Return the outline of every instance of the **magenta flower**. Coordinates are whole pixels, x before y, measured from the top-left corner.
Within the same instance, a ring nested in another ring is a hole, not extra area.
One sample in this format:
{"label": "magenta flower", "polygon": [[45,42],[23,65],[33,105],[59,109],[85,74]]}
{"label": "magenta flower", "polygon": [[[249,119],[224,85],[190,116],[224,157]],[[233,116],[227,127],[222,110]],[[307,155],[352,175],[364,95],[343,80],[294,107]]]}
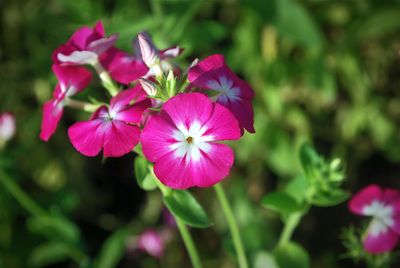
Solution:
{"label": "magenta flower", "polygon": [[85,26],[78,29],[71,37],[66,44],[62,45],[54,51],[52,58],[55,63],[64,64],[76,65],[93,64],[97,62],[99,56],[113,46],[118,36],[115,34],[108,37],[105,37],[104,27],[101,21],[100,21],[92,28]]}
{"label": "magenta flower", "polygon": [[53,135],[62,116],[65,102],[68,98],[80,92],[88,86],[92,78],[91,73],[83,67],[73,66],[62,66],[53,64],[52,69],[59,81],[53,93],[53,98],[45,103],[43,107],[43,115],[41,127],[40,139],[47,141]]}
{"label": "magenta flower", "polygon": [[243,135],[243,128],[251,133],[255,133],[254,124],[254,114],[252,104],[252,98],[254,97],[254,93],[250,86],[244,81],[237,77],[226,64],[223,55],[215,54],[201,61],[196,65],[189,69],[188,78],[192,86],[198,87],[202,89],[213,90],[217,92],[218,94],[216,98],[217,102],[226,107],[235,115],[240,125],[242,133]]}
{"label": "magenta flower", "polygon": [[92,116],[89,121],[77,122],[69,128],[68,133],[72,145],[81,153],[86,156],[96,156],[103,148],[103,153],[104,157],[118,157],[128,153],[132,150],[139,141],[140,133],[139,124],[143,113],[152,103],[146,96],[145,92],[138,85],[135,88],[122,91],[117,95],[111,99],[110,106],[101,106]]}
{"label": "magenta flower", "polygon": [[7,112],[4,113],[0,114],[0,144],[6,142],[12,138],[15,134],[16,130],[16,124],[14,114]]}
{"label": "magenta flower", "polygon": [[352,212],[359,215],[371,216],[372,220],[369,225],[366,236],[364,240],[364,247],[368,252],[376,254],[390,251],[395,247],[398,242],[398,237],[400,233],[400,191],[392,189],[382,189],[376,185],[370,185],[353,196],[349,203],[349,207]]}
{"label": "magenta flower", "polygon": [[111,48],[105,53],[100,57],[100,61],[104,67],[110,74],[113,79],[120,83],[124,84],[128,84],[134,81],[143,76],[148,72],[148,68],[143,61],[134,56],[120,50],[116,48]]}
{"label": "magenta flower", "polygon": [[228,175],[233,164],[234,158],[233,150],[226,145],[217,142],[225,140],[235,140],[240,138],[240,129],[237,121],[231,112],[221,105],[211,102],[207,96],[199,93],[178,94],[166,102],[163,106],[160,113],[151,117],[143,130],[141,139],[143,152],[149,161],[154,162],[154,172],[163,184],[175,189],[184,189],[195,186],[208,187],[217,183]]}
{"label": "magenta flower", "polygon": [[143,251],[156,258],[161,258],[164,254],[165,247],[164,242],[162,238],[156,231],[152,230],[147,230],[141,234],[138,238],[137,243],[138,248]]}

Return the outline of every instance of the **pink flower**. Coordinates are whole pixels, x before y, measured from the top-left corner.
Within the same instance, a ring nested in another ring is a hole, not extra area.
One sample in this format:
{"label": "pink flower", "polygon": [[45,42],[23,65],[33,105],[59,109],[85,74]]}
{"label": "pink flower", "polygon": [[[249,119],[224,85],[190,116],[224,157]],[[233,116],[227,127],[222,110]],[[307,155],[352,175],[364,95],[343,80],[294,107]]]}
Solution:
{"label": "pink flower", "polygon": [[15,134],[16,130],[16,124],[14,114],[7,112],[4,113],[0,114],[0,144],[6,142],[12,138]]}
{"label": "pink flower", "polygon": [[139,124],[143,113],[151,104],[150,100],[146,98],[145,92],[138,86],[134,88],[122,91],[117,95],[111,99],[110,106],[101,106],[92,116],[89,121],[80,122],[76,123],[69,128],[68,133],[72,145],[81,153],[86,156],[96,156],[103,148],[103,153],[104,157],[118,157],[128,153],[132,150],[139,141],[140,133]]}
{"label": "pink flower", "polygon": [[400,191],[392,189],[382,189],[376,185],[370,185],[353,196],[349,203],[349,207],[352,212],[359,215],[371,216],[372,220],[369,225],[364,242],[364,247],[368,252],[376,254],[390,251],[395,247],[398,242],[398,237],[400,233]]}
{"label": "pink flower", "polygon": [[146,231],[142,233],[139,237],[137,242],[138,246],[139,249],[143,251],[156,258],[161,258],[164,254],[165,247],[164,242],[162,238],[156,231],[152,230],[146,230]]}
{"label": "pink flower", "polygon": [[148,71],[148,67],[140,60],[136,57],[120,50],[116,48],[111,48],[100,57],[100,61],[104,67],[110,74],[113,79],[120,83],[124,84],[128,84],[141,77],[145,75]]}
{"label": "pink flower", "polygon": [[108,37],[105,37],[104,27],[101,21],[96,23],[93,29],[89,27],[85,26],[80,28],[76,31],[74,33],[66,44],[62,45],[54,51],[53,56],[53,61],[56,63],[70,64],[74,65],[93,64],[97,62],[99,56],[113,46],[118,36],[115,34]]}
{"label": "pink flower", "polygon": [[62,66],[53,64],[52,69],[59,81],[53,93],[53,98],[45,103],[43,107],[43,116],[42,120],[40,138],[45,141],[48,141],[51,136],[53,135],[62,116],[63,112],[63,108],[65,104],[65,100],[85,89],[92,79],[92,74],[83,67],[73,66]]}
{"label": "pink flower", "polygon": [[148,72],[145,77],[155,76],[159,70],[166,71],[172,70],[175,68],[170,64],[166,61],[171,58],[175,58],[182,53],[183,49],[177,46],[173,46],[163,50],[159,50],[154,44],[150,36],[147,33],[143,32],[138,34],[138,36],[135,40],[134,45],[136,54],[141,57],[144,63],[150,68]]}
{"label": "pink flower", "polygon": [[254,92],[247,83],[236,76],[226,64],[223,55],[216,54],[206,58],[191,68],[188,73],[188,78],[192,86],[198,87],[202,89],[213,90],[218,92],[217,98],[217,102],[226,107],[235,115],[238,120],[243,134],[243,128],[251,133],[255,133],[254,124],[254,114],[252,104],[252,99],[254,96]]}
{"label": "pink flower", "polygon": [[143,152],[148,160],[155,163],[154,168],[155,173],[162,183],[172,188],[179,189],[184,189],[195,186],[208,187],[217,183],[228,175],[233,164],[234,158],[233,150],[226,145],[217,142],[225,140],[235,140],[240,138],[240,129],[237,121],[231,112],[221,105],[211,102],[207,96],[199,93],[188,93],[177,95],[166,102],[158,115],[153,115],[149,120],[143,130],[141,139]]}

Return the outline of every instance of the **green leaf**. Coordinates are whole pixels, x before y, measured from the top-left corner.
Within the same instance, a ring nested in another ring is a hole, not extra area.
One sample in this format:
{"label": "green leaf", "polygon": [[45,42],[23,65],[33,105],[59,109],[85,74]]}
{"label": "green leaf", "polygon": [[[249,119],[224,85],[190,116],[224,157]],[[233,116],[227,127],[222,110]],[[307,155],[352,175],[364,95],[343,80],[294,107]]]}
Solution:
{"label": "green leaf", "polygon": [[334,206],[343,202],[347,200],[350,196],[350,194],[340,189],[332,189],[330,190],[325,192],[319,193],[312,198],[311,202],[313,205],[325,207],[330,206]]}
{"label": "green leaf", "polygon": [[265,207],[285,215],[301,210],[301,208],[300,204],[298,204],[296,200],[288,194],[284,192],[274,192],[267,195],[262,199],[262,203]]}
{"label": "green leaf", "polygon": [[125,245],[126,239],[128,235],[128,229],[120,229],[111,234],[104,243],[100,252],[95,262],[94,267],[99,268],[109,268],[116,267],[119,261],[122,257],[125,251]]}
{"label": "green leaf", "polygon": [[255,255],[254,262],[254,268],[279,268],[273,256],[268,252],[259,252]]}
{"label": "green leaf", "polygon": [[68,259],[70,254],[70,247],[64,243],[56,242],[46,242],[34,248],[30,255],[29,259],[29,263],[34,267],[40,267],[45,266],[63,261]]}
{"label": "green leaf", "polygon": [[274,252],[275,259],[278,264],[280,268],[306,268],[310,267],[310,259],[308,253],[301,246],[293,242],[289,242],[277,248]]}
{"label": "green leaf", "polygon": [[193,196],[187,191],[173,191],[170,195],[164,196],[164,202],[165,204],[173,215],[179,218],[187,224],[194,227],[203,228],[210,227],[211,223],[207,215],[201,206]]}
{"label": "green leaf", "polygon": [[321,161],[320,157],[319,156],[315,151],[308,143],[304,143],[300,148],[300,151],[299,155],[301,164],[304,172],[308,178],[309,179],[313,176],[314,170],[317,165],[320,165]]}
{"label": "green leaf", "polygon": [[147,191],[149,191],[153,190],[157,188],[157,185],[155,180],[156,178],[150,173],[148,168],[149,164],[147,160],[143,157],[139,156],[137,156],[134,161],[135,176],[138,184],[141,188]]}
{"label": "green leaf", "polygon": [[58,215],[52,215],[50,216],[42,216],[30,218],[28,221],[28,228],[33,232],[41,234],[49,239],[61,242],[64,242],[72,244],[78,244],[80,237],[79,229],[74,223],[63,217]]}
{"label": "green leaf", "polygon": [[299,203],[303,202],[305,200],[307,191],[309,186],[309,184],[307,180],[304,176],[300,175],[291,180],[287,185],[285,191],[288,194],[293,198]]}
{"label": "green leaf", "polygon": [[300,44],[305,45],[313,49],[317,52],[321,51],[323,41],[321,32],[317,25],[309,14],[303,7],[303,6],[294,0],[275,0],[275,7],[276,17],[274,22],[280,33],[294,41]]}

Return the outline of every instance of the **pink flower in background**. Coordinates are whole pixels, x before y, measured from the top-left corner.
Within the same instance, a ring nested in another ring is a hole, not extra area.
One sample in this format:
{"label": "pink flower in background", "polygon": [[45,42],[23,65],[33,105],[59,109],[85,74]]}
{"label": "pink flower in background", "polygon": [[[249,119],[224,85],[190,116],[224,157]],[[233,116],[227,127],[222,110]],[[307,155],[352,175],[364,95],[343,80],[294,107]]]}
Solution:
{"label": "pink flower in background", "polygon": [[78,29],[71,37],[66,44],[62,45],[54,51],[52,58],[55,63],[63,64],[78,65],[89,64],[93,64],[97,62],[99,56],[113,46],[118,36],[115,34],[108,37],[105,37],[104,27],[101,21],[100,21],[92,28],[85,26]]}
{"label": "pink flower in background", "polygon": [[122,91],[117,95],[111,99],[110,106],[101,106],[92,116],[89,121],[77,122],[69,128],[68,133],[71,142],[76,149],[85,156],[96,156],[103,148],[103,155],[106,157],[118,157],[130,152],[139,141],[140,135],[140,130],[138,126],[140,122],[143,112],[151,105],[151,101],[147,98],[145,93],[138,85],[135,88]]}
{"label": "pink flower in background", "polygon": [[143,251],[156,258],[161,258],[164,254],[165,247],[164,242],[162,238],[156,231],[152,230],[149,229],[144,232],[138,237],[137,244],[138,248]]}
{"label": "pink flower in background", "polygon": [[12,138],[15,134],[16,130],[16,124],[14,114],[7,112],[4,113],[0,114],[0,144],[6,142]]}
{"label": "pink flower in background", "polygon": [[174,189],[184,189],[195,186],[208,187],[217,183],[228,175],[233,164],[234,158],[233,150],[226,145],[217,142],[225,140],[235,140],[240,138],[240,129],[237,121],[231,112],[221,105],[210,101],[208,97],[199,93],[188,93],[186,94],[179,94],[167,101],[163,106],[160,113],[151,117],[144,128],[141,139],[143,152],[148,160],[155,163],[154,168],[155,173],[162,183]]}
{"label": "pink flower in background", "polygon": [[74,95],[80,92],[88,86],[92,78],[92,74],[83,67],[71,66],[62,66],[53,64],[52,69],[59,81],[53,93],[53,98],[45,103],[43,107],[43,116],[42,120],[40,138],[45,141],[48,141],[55,131],[63,113],[63,108],[65,104],[65,99]]}
{"label": "pink flower in background", "polygon": [[182,53],[183,49],[177,46],[173,46],[163,50],[159,50],[154,44],[150,36],[147,33],[143,32],[138,34],[138,36],[135,40],[134,44],[136,55],[138,55],[149,68],[150,68],[148,72],[145,77],[149,77],[154,76],[157,72],[157,70],[169,71],[175,69],[173,65],[168,62],[168,59],[177,57]]}
{"label": "pink flower in background", "polygon": [[353,196],[349,203],[349,207],[352,212],[359,215],[371,216],[372,220],[369,225],[366,236],[364,240],[364,247],[368,252],[376,254],[391,251],[396,245],[398,243],[400,231],[400,191],[392,189],[382,189],[376,185],[370,185]]}
{"label": "pink flower in background", "polygon": [[113,79],[120,83],[124,84],[128,84],[132,82],[145,75],[149,70],[142,60],[134,56],[120,50],[116,48],[111,48],[105,53],[100,57],[100,61],[104,67],[110,74]]}
{"label": "pink flower in background", "polygon": [[217,91],[217,102],[226,107],[235,115],[238,120],[243,134],[243,128],[251,133],[255,133],[254,124],[254,114],[252,104],[252,99],[254,96],[254,92],[247,83],[236,76],[226,64],[223,55],[215,54],[201,61],[196,65],[189,69],[188,78],[192,86],[198,87],[204,89]]}

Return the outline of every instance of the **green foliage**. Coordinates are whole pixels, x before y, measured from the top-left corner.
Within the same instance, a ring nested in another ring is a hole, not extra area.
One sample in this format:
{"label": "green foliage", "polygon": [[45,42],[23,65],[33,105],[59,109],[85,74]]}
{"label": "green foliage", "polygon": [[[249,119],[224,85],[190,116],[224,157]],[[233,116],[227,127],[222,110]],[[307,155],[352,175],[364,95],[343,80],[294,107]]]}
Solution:
{"label": "green foliage", "polygon": [[149,170],[150,166],[148,162],[145,158],[141,156],[137,156],[134,161],[135,176],[138,184],[143,190],[149,191],[153,190],[157,188],[156,178],[154,176]]}
{"label": "green foliage", "polygon": [[274,252],[274,257],[280,268],[306,268],[310,267],[310,258],[307,252],[301,245],[291,242],[283,245],[277,248]]}
{"label": "green foliage", "polygon": [[188,225],[199,228],[205,228],[211,226],[211,223],[205,211],[193,196],[188,191],[180,190],[171,192],[171,194],[164,196],[164,202],[165,204],[173,215],[179,218]]}
{"label": "green foliage", "polygon": [[99,268],[108,268],[117,267],[117,265],[124,253],[125,249],[126,241],[128,233],[129,233],[127,229],[122,229],[114,231],[107,239],[104,243],[100,252],[95,262],[94,267]]}

